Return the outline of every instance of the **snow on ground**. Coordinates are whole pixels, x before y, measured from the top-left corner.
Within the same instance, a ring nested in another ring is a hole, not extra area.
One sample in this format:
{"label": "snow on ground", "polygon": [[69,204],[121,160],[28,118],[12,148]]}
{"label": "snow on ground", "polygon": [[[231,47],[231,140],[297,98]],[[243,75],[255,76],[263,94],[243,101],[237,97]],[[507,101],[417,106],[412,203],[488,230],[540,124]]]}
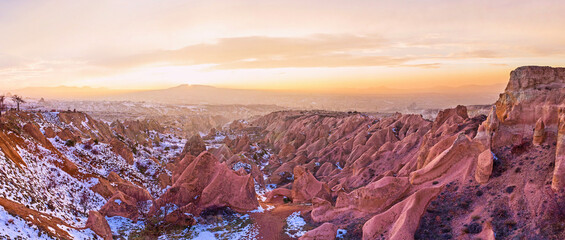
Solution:
{"label": "snow on ground", "polygon": [[37,239],[41,240],[46,239],[53,239],[46,234],[41,232],[35,225],[30,225],[23,219],[17,216],[13,216],[8,213],[4,208],[0,206],[0,239]]}
{"label": "snow on ground", "polygon": [[198,239],[205,240],[222,239],[228,240],[249,239],[257,239],[258,231],[247,214],[238,217],[230,221],[225,220],[217,223],[209,224],[198,224],[192,227],[190,231],[192,233],[188,239]]}
{"label": "snow on ground", "polygon": [[[27,206],[31,209],[38,211],[60,218],[69,224],[75,227],[83,227],[87,219],[87,212],[90,210],[98,210],[105,202],[103,197],[88,188],[94,180],[89,179],[81,181],[71,176],[53,164],[58,160],[52,153],[41,147],[37,147],[34,154],[25,149],[18,148],[18,152],[22,158],[26,163],[27,167],[21,169],[15,166],[13,162],[3,156],[0,157],[0,196],[13,201],[18,202]],[[87,201],[81,201],[82,196],[86,196]]]}
{"label": "snow on ground", "polygon": [[138,231],[144,228],[145,227],[143,222],[142,221],[136,222],[134,222],[130,219],[118,216],[113,216],[115,217],[106,217],[106,219],[112,231],[112,234],[124,237],[127,240],[132,233],[133,232]]}
{"label": "snow on ground", "polygon": [[[201,218],[195,218],[199,223],[189,228],[173,230],[168,232],[162,232],[158,239],[188,239],[211,240],[220,239],[224,240],[257,239],[258,231],[247,214],[243,215],[236,214],[237,216],[228,220],[224,220],[213,223],[207,223]],[[134,222],[131,220],[126,218],[115,216],[117,217],[106,217],[113,234],[121,236],[127,239],[135,235],[139,232],[143,230],[145,226],[143,222]]]}
{"label": "snow on ground", "polygon": [[298,211],[291,214],[286,220],[287,224],[285,228],[285,232],[289,237],[294,238],[298,238],[304,235],[306,232],[303,228],[306,224],[305,220],[301,217],[300,213],[302,212]]}
{"label": "snow on ground", "polygon": [[336,238],[340,239],[345,237],[347,233],[347,230],[343,229],[338,229],[337,232]]}

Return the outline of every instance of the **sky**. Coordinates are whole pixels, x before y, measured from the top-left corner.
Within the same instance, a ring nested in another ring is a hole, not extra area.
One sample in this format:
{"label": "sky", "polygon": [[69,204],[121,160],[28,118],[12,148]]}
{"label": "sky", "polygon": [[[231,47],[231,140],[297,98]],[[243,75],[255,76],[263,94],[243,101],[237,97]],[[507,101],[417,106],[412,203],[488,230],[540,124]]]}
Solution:
{"label": "sky", "polygon": [[79,1],[75,0],[0,0],[0,88],[5,90],[42,86],[85,86],[118,89],[151,89],[171,87],[182,84],[199,84],[234,88],[315,91],[376,88],[425,89],[441,86],[489,85],[507,82],[511,69],[525,65],[565,66],[565,1],[488,0],[456,1],[449,0],[341,1],[268,1],[240,0],[236,1],[116,0]]}

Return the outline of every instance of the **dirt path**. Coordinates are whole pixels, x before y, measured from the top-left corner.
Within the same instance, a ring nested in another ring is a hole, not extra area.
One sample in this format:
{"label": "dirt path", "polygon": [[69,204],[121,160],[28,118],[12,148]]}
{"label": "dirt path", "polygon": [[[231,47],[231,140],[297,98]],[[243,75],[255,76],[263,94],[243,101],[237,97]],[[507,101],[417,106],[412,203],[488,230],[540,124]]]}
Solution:
{"label": "dirt path", "polygon": [[283,240],[292,239],[288,235],[284,233],[283,229],[286,223],[286,220],[288,216],[297,211],[306,211],[310,210],[311,206],[288,204],[284,204],[282,205],[277,205],[273,210],[269,211],[266,210],[262,213],[251,213],[250,217],[255,223],[259,232],[257,239],[276,239]]}

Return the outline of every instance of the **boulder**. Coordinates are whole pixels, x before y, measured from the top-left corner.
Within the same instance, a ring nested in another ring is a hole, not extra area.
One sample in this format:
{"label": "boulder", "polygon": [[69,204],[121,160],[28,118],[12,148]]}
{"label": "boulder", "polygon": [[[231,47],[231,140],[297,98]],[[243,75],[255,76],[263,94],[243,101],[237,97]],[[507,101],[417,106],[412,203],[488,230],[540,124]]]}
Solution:
{"label": "boulder", "polygon": [[493,168],[493,154],[490,149],[488,149],[479,154],[479,155],[477,159],[477,163],[475,173],[475,179],[478,183],[482,184],[487,183],[492,172]]}

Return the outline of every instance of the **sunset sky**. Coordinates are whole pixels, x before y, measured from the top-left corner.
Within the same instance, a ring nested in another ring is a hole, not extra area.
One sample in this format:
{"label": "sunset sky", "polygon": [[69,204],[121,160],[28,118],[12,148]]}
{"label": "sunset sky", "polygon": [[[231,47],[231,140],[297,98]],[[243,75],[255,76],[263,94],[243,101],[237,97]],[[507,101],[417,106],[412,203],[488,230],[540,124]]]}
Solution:
{"label": "sunset sky", "polygon": [[233,88],[319,90],[354,88],[432,88],[436,86],[486,85],[506,82],[510,70],[523,65],[565,66],[565,1],[525,1],[520,0],[492,1],[415,0],[411,1],[335,1],[331,0],[315,1],[173,1],[142,0],[128,1],[56,1],[0,0],[0,91],[35,86],[86,86],[119,89],[146,89],[171,87],[181,84],[201,84]]}

